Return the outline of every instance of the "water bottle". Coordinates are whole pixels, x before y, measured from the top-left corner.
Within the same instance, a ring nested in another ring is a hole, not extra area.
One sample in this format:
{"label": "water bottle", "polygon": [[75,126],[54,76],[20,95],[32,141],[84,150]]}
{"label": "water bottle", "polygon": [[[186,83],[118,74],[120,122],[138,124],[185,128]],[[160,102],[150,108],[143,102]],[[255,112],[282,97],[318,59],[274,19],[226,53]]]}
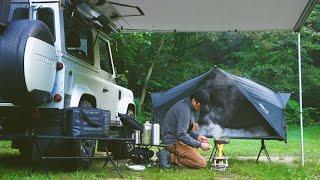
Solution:
{"label": "water bottle", "polygon": [[142,143],[145,144],[150,144],[151,142],[151,123],[150,125],[149,121],[146,121],[144,124],[144,131],[142,135]]}
{"label": "water bottle", "polygon": [[158,123],[154,123],[153,125],[152,123],[152,144],[155,145],[159,145],[160,143],[160,125]]}

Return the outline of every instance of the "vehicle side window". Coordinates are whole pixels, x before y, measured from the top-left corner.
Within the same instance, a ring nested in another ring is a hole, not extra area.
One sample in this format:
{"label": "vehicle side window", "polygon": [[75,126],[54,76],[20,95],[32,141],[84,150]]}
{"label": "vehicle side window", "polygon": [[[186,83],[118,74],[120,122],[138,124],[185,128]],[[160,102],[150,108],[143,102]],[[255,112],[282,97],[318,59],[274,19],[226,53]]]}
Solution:
{"label": "vehicle side window", "polygon": [[37,19],[43,22],[47,25],[50,30],[50,31],[53,36],[55,41],[54,21],[54,14],[52,10],[48,8],[44,8],[42,9],[38,9],[37,14]]}
{"label": "vehicle side window", "polygon": [[64,15],[64,20],[66,44],[66,49],[69,54],[78,58],[88,63],[93,65],[94,61],[93,60],[93,37],[91,29],[90,31],[90,26],[84,22],[84,20],[76,13],[75,12],[73,17],[71,17],[71,13],[65,10]]}
{"label": "vehicle side window", "polygon": [[13,21],[24,19],[29,19],[29,9],[27,8],[18,8],[16,9],[15,9],[13,13],[12,20]]}
{"label": "vehicle side window", "polygon": [[111,74],[113,74],[113,72],[111,60],[109,50],[108,44],[105,42],[101,40],[100,41],[99,47],[100,61],[100,65],[101,69]]}

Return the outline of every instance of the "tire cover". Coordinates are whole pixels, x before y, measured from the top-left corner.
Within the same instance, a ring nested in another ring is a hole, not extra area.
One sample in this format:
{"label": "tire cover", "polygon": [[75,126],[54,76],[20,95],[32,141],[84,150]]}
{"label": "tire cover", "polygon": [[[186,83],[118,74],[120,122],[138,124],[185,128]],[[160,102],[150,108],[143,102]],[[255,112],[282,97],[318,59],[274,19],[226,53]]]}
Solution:
{"label": "tire cover", "polygon": [[33,37],[43,41],[49,44],[54,45],[53,37],[49,29],[43,22],[36,20],[17,20],[19,21],[12,22],[5,32],[2,38],[1,37],[0,48],[0,95],[11,102],[19,104],[30,103],[28,97],[29,93],[27,90],[24,74],[24,55],[27,41],[29,37]]}

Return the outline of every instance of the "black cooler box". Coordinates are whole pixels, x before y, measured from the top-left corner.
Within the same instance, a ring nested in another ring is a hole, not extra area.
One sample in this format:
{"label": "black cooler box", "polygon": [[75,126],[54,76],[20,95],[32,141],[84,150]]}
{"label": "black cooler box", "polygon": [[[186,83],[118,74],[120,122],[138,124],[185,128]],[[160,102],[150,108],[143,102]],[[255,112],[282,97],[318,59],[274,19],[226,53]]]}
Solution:
{"label": "black cooler box", "polygon": [[66,126],[65,132],[66,130],[66,135],[70,136],[79,137],[94,137],[108,137],[109,135],[109,128],[111,112],[107,110],[103,110],[95,108],[82,108],[76,107],[74,108],[69,108],[65,110],[66,119],[65,124],[66,122]]}

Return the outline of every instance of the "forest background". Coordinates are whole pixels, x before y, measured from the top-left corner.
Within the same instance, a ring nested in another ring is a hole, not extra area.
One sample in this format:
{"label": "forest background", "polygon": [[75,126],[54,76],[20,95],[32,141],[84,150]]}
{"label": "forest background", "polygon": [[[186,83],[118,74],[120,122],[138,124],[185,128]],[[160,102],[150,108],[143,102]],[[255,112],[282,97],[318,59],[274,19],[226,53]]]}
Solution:
{"label": "forest background", "polygon": [[[288,124],[299,124],[298,83],[298,68],[297,33],[282,31],[276,32],[237,32],[215,33],[211,32],[205,33],[124,33],[114,34],[110,37],[112,43],[113,57],[116,64],[123,61],[125,71],[117,80],[119,84],[128,88],[134,92],[137,109],[138,120],[142,122],[150,120],[152,113],[152,109],[150,96],[150,92],[159,92],[167,90],[175,86],[210,70],[215,66],[231,73],[251,79],[256,82],[280,92],[291,92],[293,93],[286,109],[286,118]],[[307,124],[320,123],[320,4],[318,4],[313,11],[303,27],[301,31],[303,95],[303,100],[304,122]]]}

